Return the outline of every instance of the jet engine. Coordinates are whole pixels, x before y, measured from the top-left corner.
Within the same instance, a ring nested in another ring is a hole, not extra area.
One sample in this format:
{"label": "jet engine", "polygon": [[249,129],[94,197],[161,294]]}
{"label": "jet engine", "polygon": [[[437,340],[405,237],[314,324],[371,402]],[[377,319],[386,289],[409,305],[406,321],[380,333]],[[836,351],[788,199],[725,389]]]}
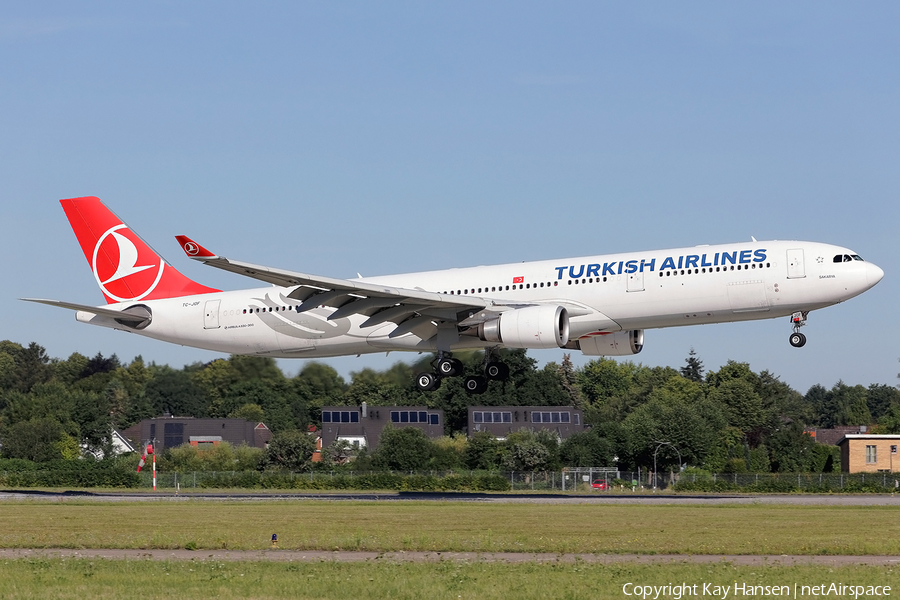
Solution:
{"label": "jet engine", "polygon": [[612,333],[587,336],[574,341],[577,348],[584,354],[590,356],[621,356],[632,355],[640,353],[643,347],[643,330],[629,330]]}
{"label": "jet engine", "polygon": [[498,318],[489,320],[478,325],[478,336],[482,341],[500,343],[507,347],[514,348],[545,349],[566,346],[569,338],[569,320],[567,310],[562,306],[542,305],[504,311]]}

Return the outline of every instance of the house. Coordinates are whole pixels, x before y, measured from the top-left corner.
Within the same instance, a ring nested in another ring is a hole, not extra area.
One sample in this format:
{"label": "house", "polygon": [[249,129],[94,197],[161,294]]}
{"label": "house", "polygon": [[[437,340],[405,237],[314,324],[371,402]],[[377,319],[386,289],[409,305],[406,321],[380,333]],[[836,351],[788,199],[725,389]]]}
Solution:
{"label": "house", "polygon": [[265,424],[239,419],[212,419],[185,417],[164,416],[151,419],[146,419],[122,432],[136,448],[144,448],[146,444],[152,442],[155,449],[159,452],[166,448],[170,448],[188,444],[199,447],[214,446],[224,441],[236,446],[246,444],[252,447],[265,448],[272,437],[271,432]]}
{"label": "house", "polygon": [[468,435],[483,431],[488,432],[498,438],[504,438],[511,433],[524,429],[532,431],[549,430],[555,432],[561,441],[574,433],[583,432],[588,428],[584,423],[583,411],[572,406],[469,406],[468,411]]}
{"label": "house", "polygon": [[900,471],[900,462],[898,454],[898,446],[900,446],[900,434],[847,434],[837,443],[841,450],[841,468],[843,472],[849,473],[872,472],[891,472]]}
{"label": "house", "polygon": [[429,438],[436,439],[444,435],[444,410],[418,406],[380,406],[368,407],[364,401],[361,406],[326,406],[322,408],[321,445],[327,447],[337,440],[345,440],[354,446],[374,451],[377,447],[383,429],[389,424],[395,427],[414,427],[420,429]]}
{"label": "house", "polygon": [[847,426],[836,426],[833,428],[824,429],[826,428],[812,429],[805,432],[817,442],[821,444],[837,446],[846,434],[866,434],[869,428],[865,425],[849,425]]}

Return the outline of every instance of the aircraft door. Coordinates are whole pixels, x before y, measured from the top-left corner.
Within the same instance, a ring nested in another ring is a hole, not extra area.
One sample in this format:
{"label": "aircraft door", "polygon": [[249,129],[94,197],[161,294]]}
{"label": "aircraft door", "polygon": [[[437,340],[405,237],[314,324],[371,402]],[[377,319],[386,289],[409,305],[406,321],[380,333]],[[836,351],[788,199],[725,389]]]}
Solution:
{"label": "aircraft door", "polygon": [[629,274],[627,278],[627,291],[630,292],[644,291],[644,276],[643,272],[634,272],[636,273]]}
{"label": "aircraft door", "polygon": [[788,278],[805,278],[804,251],[801,247],[800,249],[787,249]]}
{"label": "aircraft door", "polygon": [[220,300],[210,300],[206,302],[204,312],[204,329],[216,329],[220,327],[219,320],[219,316]]}

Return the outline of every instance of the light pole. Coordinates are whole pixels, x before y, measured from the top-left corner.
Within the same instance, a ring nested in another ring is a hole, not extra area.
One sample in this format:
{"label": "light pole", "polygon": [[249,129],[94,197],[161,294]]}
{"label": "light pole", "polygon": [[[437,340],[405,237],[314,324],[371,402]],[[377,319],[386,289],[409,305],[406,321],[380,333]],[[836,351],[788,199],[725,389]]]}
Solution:
{"label": "light pole", "polygon": [[653,484],[653,490],[655,491],[657,487],[658,482],[657,467],[657,454],[660,447],[664,446],[668,446],[675,450],[679,457],[679,471],[682,463],[682,459],[680,453],[677,449],[672,443],[663,441],[653,441],[656,445],[654,452]]}

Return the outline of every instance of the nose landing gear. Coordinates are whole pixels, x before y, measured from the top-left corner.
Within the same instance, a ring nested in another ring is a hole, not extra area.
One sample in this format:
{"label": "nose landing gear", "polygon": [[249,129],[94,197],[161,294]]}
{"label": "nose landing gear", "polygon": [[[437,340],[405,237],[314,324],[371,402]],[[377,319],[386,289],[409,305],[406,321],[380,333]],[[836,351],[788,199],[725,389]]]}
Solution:
{"label": "nose landing gear", "polygon": [[791,321],[793,325],[794,331],[789,338],[789,342],[793,347],[798,348],[802,347],[806,344],[807,338],[803,333],[800,333],[800,328],[806,324],[808,311],[797,311],[791,317]]}

